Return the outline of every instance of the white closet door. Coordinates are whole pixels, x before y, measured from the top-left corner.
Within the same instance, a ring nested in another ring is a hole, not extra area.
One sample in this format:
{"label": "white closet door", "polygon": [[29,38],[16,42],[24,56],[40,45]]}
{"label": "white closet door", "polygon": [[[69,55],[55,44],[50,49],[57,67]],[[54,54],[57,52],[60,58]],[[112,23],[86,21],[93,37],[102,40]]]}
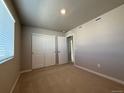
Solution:
{"label": "white closet door", "polygon": [[59,64],[62,64],[67,63],[67,44],[66,37],[58,37],[58,51],[59,55],[58,53],[59,57]]}
{"label": "white closet door", "polygon": [[32,37],[32,68],[34,69],[43,67],[53,65],[55,64],[55,36],[45,35],[37,34],[33,34]]}
{"label": "white closet door", "polygon": [[45,62],[44,64],[45,60],[45,53],[44,40],[44,36],[43,35],[33,34],[32,37],[32,68],[34,69],[44,67],[44,66]]}
{"label": "white closet door", "polygon": [[45,49],[46,47],[45,56],[45,66],[48,66],[55,65],[55,36],[50,35],[52,36],[48,35],[50,36],[46,35],[45,38]]}

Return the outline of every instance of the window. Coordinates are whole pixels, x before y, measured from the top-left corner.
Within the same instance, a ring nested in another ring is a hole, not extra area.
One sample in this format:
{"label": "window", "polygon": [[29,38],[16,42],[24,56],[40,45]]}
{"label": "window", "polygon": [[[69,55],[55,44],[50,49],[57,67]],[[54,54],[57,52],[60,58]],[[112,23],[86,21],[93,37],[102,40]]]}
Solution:
{"label": "window", "polygon": [[0,0],[0,64],[7,61],[8,60],[12,58],[13,58],[14,54],[14,27],[15,21],[8,9],[6,5],[3,0]]}

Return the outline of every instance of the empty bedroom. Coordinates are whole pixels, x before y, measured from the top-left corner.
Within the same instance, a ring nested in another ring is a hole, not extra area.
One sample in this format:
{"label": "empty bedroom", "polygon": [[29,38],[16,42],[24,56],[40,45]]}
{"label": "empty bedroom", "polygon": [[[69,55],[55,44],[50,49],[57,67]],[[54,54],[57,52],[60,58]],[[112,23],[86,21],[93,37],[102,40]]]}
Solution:
{"label": "empty bedroom", "polygon": [[124,0],[0,0],[0,93],[124,93]]}

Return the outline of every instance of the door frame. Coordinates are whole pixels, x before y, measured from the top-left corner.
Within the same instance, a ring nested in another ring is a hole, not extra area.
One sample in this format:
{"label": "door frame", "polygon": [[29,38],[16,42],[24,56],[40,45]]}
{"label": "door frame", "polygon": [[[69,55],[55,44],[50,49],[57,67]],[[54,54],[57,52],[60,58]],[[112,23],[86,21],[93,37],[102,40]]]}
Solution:
{"label": "door frame", "polygon": [[66,40],[67,38],[72,36],[73,38],[73,54],[74,62],[73,62],[75,65],[75,59],[76,61],[75,56],[75,44],[76,46],[75,36],[73,33],[66,35]]}
{"label": "door frame", "polygon": [[68,62],[74,63],[72,62],[74,62],[74,58],[73,53],[74,55],[73,43],[74,43],[73,40],[73,36],[66,37],[67,39],[67,48],[68,58]]}

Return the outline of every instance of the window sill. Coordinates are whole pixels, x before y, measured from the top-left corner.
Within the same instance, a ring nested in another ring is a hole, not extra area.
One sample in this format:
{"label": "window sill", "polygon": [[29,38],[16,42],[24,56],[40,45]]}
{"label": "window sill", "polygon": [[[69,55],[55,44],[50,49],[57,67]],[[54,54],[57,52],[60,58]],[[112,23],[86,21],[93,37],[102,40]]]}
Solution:
{"label": "window sill", "polygon": [[0,64],[6,63],[8,61],[14,58],[14,56],[7,58],[1,61],[0,60]]}

